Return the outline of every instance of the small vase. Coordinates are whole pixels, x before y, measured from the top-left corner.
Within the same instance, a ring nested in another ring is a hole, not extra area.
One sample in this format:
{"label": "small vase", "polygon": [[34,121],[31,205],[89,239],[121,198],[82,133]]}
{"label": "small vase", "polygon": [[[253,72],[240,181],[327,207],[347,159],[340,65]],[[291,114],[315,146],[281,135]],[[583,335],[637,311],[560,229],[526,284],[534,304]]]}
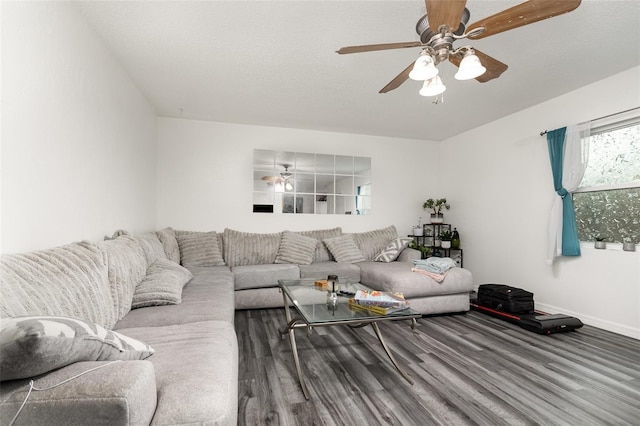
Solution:
{"label": "small vase", "polygon": [[442,240],[441,243],[441,247],[444,249],[449,249],[451,248],[452,242],[449,240]]}
{"label": "small vase", "polygon": [[460,240],[458,239],[453,239],[452,242],[452,248],[457,250],[458,249],[460,248]]}
{"label": "small vase", "polygon": [[623,243],[623,250],[626,251],[631,251],[631,252],[635,251],[636,245],[635,243],[630,242],[627,242]]}
{"label": "small vase", "polygon": [[433,213],[431,214],[430,215],[430,223],[435,224],[440,224],[444,222],[443,214],[441,213],[437,214]]}
{"label": "small vase", "polygon": [[595,241],[594,246],[597,249],[606,249],[606,242],[604,241]]}
{"label": "small vase", "polygon": [[441,240],[439,239],[435,239],[434,242],[434,247],[441,247]]}

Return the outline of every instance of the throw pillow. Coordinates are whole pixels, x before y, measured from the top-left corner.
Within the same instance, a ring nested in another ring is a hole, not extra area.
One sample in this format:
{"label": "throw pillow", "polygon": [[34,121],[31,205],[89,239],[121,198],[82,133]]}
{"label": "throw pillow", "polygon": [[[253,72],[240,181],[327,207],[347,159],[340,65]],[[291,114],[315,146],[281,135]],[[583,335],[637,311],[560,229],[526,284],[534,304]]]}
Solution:
{"label": "throw pillow", "polygon": [[398,237],[397,231],[394,225],[388,226],[390,227],[365,232],[352,234],[355,242],[366,260],[373,261],[376,255],[380,253],[387,245],[389,241]]}
{"label": "throw pillow", "polygon": [[132,309],[150,306],[180,304],[183,287],[193,276],[190,271],[170,260],[160,258],[155,260],[147,270],[146,275],[137,287],[136,287],[131,305]]}
{"label": "throw pillow", "polygon": [[[108,268],[108,274],[114,306],[118,313],[117,320],[121,319],[131,310],[131,303],[135,288],[141,282],[145,275],[147,268],[147,262],[144,251],[138,241],[129,235],[123,235],[112,240],[103,241],[98,244],[105,254]],[[78,314],[77,317],[85,317]]]}
{"label": "throw pillow", "polygon": [[176,231],[176,239],[178,243],[182,265],[186,267],[200,267],[221,266],[225,265],[218,242],[217,232],[196,232]]}
{"label": "throw pillow", "polygon": [[0,256],[0,317],[17,317],[39,315],[57,315],[84,318],[108,328],[112,328],[118,320],[118,311],[115,305],[109,278],[109,271],[105,258],[105,253],[95,243],[85,241],[45,250],[18,254],[7,254]]}
{"label": "throw pillow", "polygon": [[77,362],[87,361],[136,360],[147,358],[154,353],[153,348],[142,342],[87,321],[75,318],[55,316],[32,316],[26,317],[3,318],[1,323],[0,338],[0,369],[2,373],[2,380],[8,380],[28,378]]}
{"label": "throw pillow", "polygon": [[277,255],[282,236],[282,232],[265,234],[261,233],[246,233],[226,228],[224,231],[224,249],[226,264],[230,267],[248,265],[273,264]]}
{"label": "throw pillow", "polygon": [[318,243],[317,239],[301,235],[294,232],[284,231],[282,237],[275,263],[286,263],[304,265],[310,265],[313,261]]}
{"label": "throw pillow", "polygon": [[329,261],[333,260],[330,253],[327,248],[322,242],[323,239],[328,238],[334,237],[342,235],[342,230],[339,226],[335,228],[327,229],[323,229],[304,231],[299,232],[299,234],[313,238],[315,238],[318,242],[316,249],[316,252],[314,256],[314,262],[322,262]]}
{"label": "throw pillow", "polygon": [[163,229],[155,232],[161,242],[163,246],[167,258],[179,264],[180,262],[180,253],[178,244],[175,235],[175,231],[170,227],[168,227]]}
{"label": "throw pillow", "polygon": [[408,247],[408,246],[413,239],[411,238],[396,238],[389,243],[379,254],[375,256],[374,260],[378,262],[390,262],[395,261],[403,250]]}
{"label": "throw pillow", "polygon": [[323,241],[337,262],[346,263],[354,263],[367,260],[365,258],[358,248],[351,234],[346,234],[336,237],[323,239]]}

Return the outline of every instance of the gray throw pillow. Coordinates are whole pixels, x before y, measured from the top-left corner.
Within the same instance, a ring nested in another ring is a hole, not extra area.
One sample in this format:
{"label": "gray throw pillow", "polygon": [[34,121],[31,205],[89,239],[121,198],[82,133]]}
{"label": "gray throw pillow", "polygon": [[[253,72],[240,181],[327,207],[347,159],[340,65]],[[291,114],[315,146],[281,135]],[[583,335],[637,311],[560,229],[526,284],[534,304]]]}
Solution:
{"label": "gray throw pillow", "polygon": [[388,263],[396,260],[400,254],[413,240],[412,238],[396,238],[389,243],[379,254],[375,256],[374,260],[378,262],[384,262]]}
{"label": "gray throw pillow", "polygon": [[200,267],[221,266],[225,265],[218,242],[217,232],[198,232],[176,231],[176,237],[179,247],[181,260],[181,264],[186,267]]}
{"label": "gray throw pillow", "polygon": [[336,237],[323,239],[323,241],[337,262],[346,263],[354,263],[367,260],[365,258],[357,246],[351,234],[346,234]]}
{"label": "gray throw pillow", "polygon": [[373,261],[376,255],[378,255],[387,245],[392,239],[398,238],[397,230],[394,225],[388,226],[390,227],[370,231],[352,234],[356,244],[367,261]]}
{"label": "gray throw pillow", "polygon": [[248,265],[273,264],[277,255],[282,236],[282,232],[265,234],[261,233],[250,233],[242,232],[226,228],[224,231],[224,249],[226,264],[230,267]]}
{"label": "gray throw pillow", "polygon": [[275,263],[285,263],[303,265],[307,265],[312,264],[316,250],[316,247],[319,243],[317,239],[301,235],[294,232],[284,231],[282,237]]}
{"label": "gray throw pillow", "polygon": [[322,242],[323,239],[328,238],[336,237],[342,235],[342,229],[339,227],[335,227],[337,228],[302,231],[299,232],[300,235],[311,237],[319,241],[318,242],[315,253],[313,262],[322,262],[329,261],[333,260],[330,253],[327,248]]}
{"label": "gray throw pillow", "polygon": [[163,229],[155,232],[161,242],[163,246],[167,258],[179,264],[180,262],[180,253],[178,244],[175,235],[175,231],[170,227],[168,227]]}
{"label": "gray throw pillow", "polygon": [[3,381],[33,377],[76,362],[87,361],[136,360],[145,359],[154,353],[153,348],[142,342],[87,321],[75,318],[55,316],[10,317],[2,319],[0,333],[0,369]]}
{"label": "gray throw pillow", "polygon": [[134,309],[149,306],[180,304],[183,287],[193,276],[189,270],[167,259],[158,258],[150,265],[144,278],[136,288],[133,297],[131,308]]}

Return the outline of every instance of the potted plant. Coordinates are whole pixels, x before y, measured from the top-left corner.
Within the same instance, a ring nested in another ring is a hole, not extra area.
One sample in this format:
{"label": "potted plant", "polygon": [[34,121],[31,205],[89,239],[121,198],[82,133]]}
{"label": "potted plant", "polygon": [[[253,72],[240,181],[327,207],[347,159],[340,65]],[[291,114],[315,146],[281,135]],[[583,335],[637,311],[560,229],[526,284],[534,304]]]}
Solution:
{"label": "potted plant", "polygon": [[418,244],[415,240],[410,243],[408,247],[414,249],[419,250],[421,254],[421,258],[424,259],[428,258],[431,253],[431,247],[426,246],[422,244]]}
{"label": "potted plant", "polygon": [[605,238],[600,236],[596,236],[595,239],[594,247],[597,249],[605,249],[606,247],[606,245]]}
{"label": "potted plant", "polygon": [[632,240],[628,238],[624,238],[623,241],[623,246],[622,246],[624,251],[635,251],[636,245],[635,243],[631,241]]}
{"label": "potted plant", "polygon": [[437,199],[430,198],[423,203],[423,209],[433,211],[430,215],[430,223],[443,223],[444,221],[442,209],[449,210],[450,206],[447,202],[447,198],[443,198]]}
{"label": "potted plant", "polygon": [[444,229],[440,234],[441,246],[443,249],[447,249],[451,248],[452,241],[453,237],[453,233],[448,229]]}
{"label": "potted plant", "polygon": [[419,217],[419,219],[418,224],[413,227],[413,235],[416,236],[423,236],[423,228],[421,224],[421,217]]}

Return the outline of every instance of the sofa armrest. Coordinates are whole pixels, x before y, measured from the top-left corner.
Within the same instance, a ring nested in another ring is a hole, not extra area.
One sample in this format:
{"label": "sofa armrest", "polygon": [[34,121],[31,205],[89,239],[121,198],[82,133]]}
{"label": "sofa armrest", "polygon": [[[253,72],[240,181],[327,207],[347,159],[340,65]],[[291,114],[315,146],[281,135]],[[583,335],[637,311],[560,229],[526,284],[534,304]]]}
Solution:
{"label": "sofa armrest", "polygon": [[[95,367],[104,366],[51,389],[39,391],[33,390],[16,420],[15,425],[46,424],[102,424],[117,425],[150,424],[156,408],[157,394],[154,368],[150,361],[119,361],[114,363],[104,362],[79,362],[34,378],[34,387],[40,389],[51,387]],[[29,379],[3,381],[0,393],[0,424],[9,424],[19,410],[29,391]]]}
{"label": "sofa armrest", "polygon": [[410,248],[405,248],[400,254],[396,260],[396,261],[405,262],[411,262],[414,260],[420,260],[421,258],[421,252],[418,250]]}

